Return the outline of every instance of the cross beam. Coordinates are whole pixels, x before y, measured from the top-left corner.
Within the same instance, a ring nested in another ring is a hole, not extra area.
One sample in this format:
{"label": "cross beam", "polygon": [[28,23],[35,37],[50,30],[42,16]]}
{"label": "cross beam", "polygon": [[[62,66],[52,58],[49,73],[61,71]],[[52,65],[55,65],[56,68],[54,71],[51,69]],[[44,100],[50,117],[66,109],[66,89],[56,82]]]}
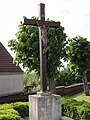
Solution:
{"label": "cross beam", "polygon": [[39,20],[30,19],[26,19],[25,17],[24,22],[23,24],[26,25],[38,26],[39,28],[39,37],[40,51],[40,74],[41,88],[42,93],[43,92],[47,91],[47,87],[46,76],[46,53],[47,39],[47,28],[49,27],[58,28],[60,26],[60,22],[45,21],[45,4],[41,3],[39,5]]}
{"label": "cross beam", "polygon": [[38,26],[39,25],[40,26],[45,25],[45,27],[49,27],[58,28],[58,27],[60,24],[60,22],[48,21],[44,21],[31,19],[26,19],[25,17],[24,21],[24,25],[29,25]]}

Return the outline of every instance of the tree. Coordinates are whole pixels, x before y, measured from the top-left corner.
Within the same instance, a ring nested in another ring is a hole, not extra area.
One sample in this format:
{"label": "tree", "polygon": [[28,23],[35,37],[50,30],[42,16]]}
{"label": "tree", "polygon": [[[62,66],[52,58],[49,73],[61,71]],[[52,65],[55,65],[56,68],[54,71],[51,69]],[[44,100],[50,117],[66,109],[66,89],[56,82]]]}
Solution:
{"label": "tree", "polygon": [[[8,42],[8,45],[13,52],[14,50],[15,56],[15,60],[14,60],[17,65],[22,64],[23,67],[27,69],[31,72],[33,70],[38,74],[40,74],[40,66],[39,43],[39,32],[38,27],[26,25],[23,25],[21,22],[18,27],[19,27],[19,31],[16,34],[16,39],[13,39]],[[47,83],[49,83],[53,82],[55,78],[58,73],[58,71],[57,67],[60,67],[62,64],[61,59],[64,58],[65,51],[66,39],[66,34],[64,32],[64,26],[63,28],[60,24],[60,27],[56,29],[57,28],[49,28],[48,31],[48,41],[46,50],[47,52],[47,78],[49,82]],[[35,20],[35,17],[34,18]]]}
{"label": "tree", "polygon": [[67,47],[66,52],[67,54],[67,58],[69,62],[69,67],[72,73],[76,74],[76,76],[80,76],[82,78],[83,82],[83,84],[85,95],[89,95],[89,90],[87,82],[87,78],[86,75],[87,73],[90,69],[90,42],[85,38],[78,36],[79,37],[72,38],[70,41],[68,46]]}
{"label": "tree", "polygon": [[80,78],[75,76],[75,75],[71,73],[70,69],[67,67],[65,68],[58,72],[60,73],[57,75],[56,81],[56,85],[59,86],[66,86],[74,84],[79,83],[81,82]]}
{"label": "tree", "polygon": [[24,82],[23,83],[24,87],[24,91],[27,92],[35,92],[39,90],[40,90],[40,80],[38,75],[33,71],[31,73],[27,71],[24,73]]}

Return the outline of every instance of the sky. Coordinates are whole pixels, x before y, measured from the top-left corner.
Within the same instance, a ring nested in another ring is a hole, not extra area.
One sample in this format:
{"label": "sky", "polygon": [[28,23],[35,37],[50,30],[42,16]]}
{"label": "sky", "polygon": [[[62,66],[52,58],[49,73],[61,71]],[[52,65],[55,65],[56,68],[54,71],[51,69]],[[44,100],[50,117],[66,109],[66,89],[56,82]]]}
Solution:
{"label": "sky", "polygon": [[18,26],[20,22],[21,21],[23,20],[22,17],[25,16],[28,18],[30,18],[33,16],[34,16],[38,17],[39,13],[38,10],[38,6],[40,3],[44,3],[45,5],[45,17],[46,19],[49,18],[55,21],[60,21],[62,26],[66,29],[65,30],[64,32],[67,34],[68,38],[71,38],[79,35],[86,38],[90,41],[90,35],[89,37],[90,29],[90,0],[0,0],[0,42],[2,42],[2,43],[11,54],[13,57],[13,54],[7,46],[8,45],[8,41],[12,39],[15,39],[15,35],[18,31]]}

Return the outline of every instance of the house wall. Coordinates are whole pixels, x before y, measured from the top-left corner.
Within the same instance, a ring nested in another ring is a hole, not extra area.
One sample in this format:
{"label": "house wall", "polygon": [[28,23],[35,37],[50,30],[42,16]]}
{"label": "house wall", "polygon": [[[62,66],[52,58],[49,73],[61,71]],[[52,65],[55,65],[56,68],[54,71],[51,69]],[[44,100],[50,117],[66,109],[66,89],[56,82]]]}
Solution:
{"label": "house wall", "polygon": [[15,74],[7,75],[3,74],[2,76],[0,73],[0,95],[2,95],[10,93],[15,93],[23,91],[23,74]]}

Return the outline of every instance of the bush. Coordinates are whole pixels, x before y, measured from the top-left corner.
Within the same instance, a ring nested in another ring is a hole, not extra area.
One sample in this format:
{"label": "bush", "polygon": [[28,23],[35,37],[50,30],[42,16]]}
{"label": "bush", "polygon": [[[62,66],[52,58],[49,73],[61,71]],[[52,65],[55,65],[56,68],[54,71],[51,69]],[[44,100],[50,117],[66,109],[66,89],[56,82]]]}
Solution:
{"label": "bush", "polygon": [[23,119],[19,116],[14,114],[1,114],[0,116],[0,120],[21,120]]}
{"label": "bush", "polygon": [[17,111],[18,111],[18,113],[22,116],[20,117],[25,117],[29,116],[29,107],[27,102],[15,102],[17,103],[13,103],[13,109]]}
{"label": "bush", "polygon": [[77,102],[75,100],[63,99],[62,104],[62,114],[72,118],[77,118],[79,116],[77,110],[76,105],[77,107]]}
{"label": "bush", "polygon": [[5,104],[1,104],[0,107],[0,120],[21,120],[21,117],[25,117],[29,116],[29,109],[28,102],[15,102],[17,103]]}
{"label": "bush", "polygon": [[62,114],[69,117],[74,119],[75,120],[90,120],[90,103],[88,103],[84,101],[80,102],[73,99],[69,99],[65,98],[63,99],[62,100]]}
{"label": "bush", "polygon": [[90,120],[90,103],[88,103],[84,101],[83,100],[82,105],[78,110],[78,111],[80,114],[82,120]]}
{"label": "bush", "polygon": [[19,112],[13,109],[7,109],[5,110],[0,110],[0,115],[3,114],[15,114],[20,116],[20,114],[18,113]]}
{"label": "bush", "polygon": [[20,115],[16,110],[12,109],[6,109],[4,110],[0,110],[0,120],[22,120]]}
{"label": "bush", "polygon": [[7,104],[1,104],[0,106],[0,110],[13,109],[13,104],[9,104],[5,103]]}

